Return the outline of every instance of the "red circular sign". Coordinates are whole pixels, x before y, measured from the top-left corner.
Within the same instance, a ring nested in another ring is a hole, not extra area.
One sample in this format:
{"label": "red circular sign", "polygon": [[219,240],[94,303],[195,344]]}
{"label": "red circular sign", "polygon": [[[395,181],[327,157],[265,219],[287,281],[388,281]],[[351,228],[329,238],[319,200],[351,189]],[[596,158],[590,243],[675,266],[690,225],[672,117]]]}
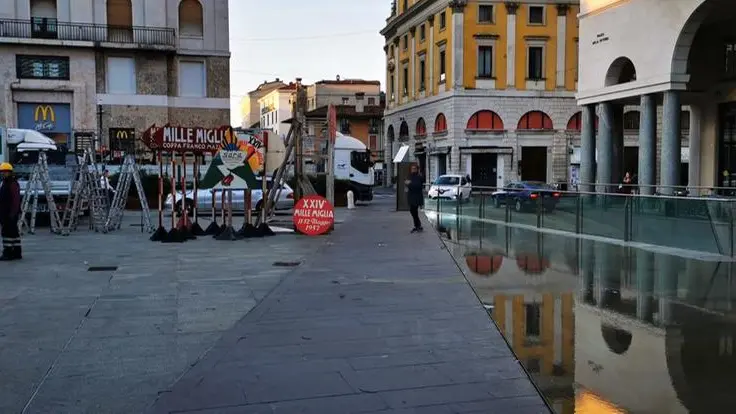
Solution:
{"label": "red circular sign", "polygon": [[323,234],[329,231],[332,227],[334,223],[334,209],[330,202],[324,197],[317,195],[309,195],[300,199],[295,206],[293,216],[293,220],[296,230],[303,234],[311,236],[315,236]]}

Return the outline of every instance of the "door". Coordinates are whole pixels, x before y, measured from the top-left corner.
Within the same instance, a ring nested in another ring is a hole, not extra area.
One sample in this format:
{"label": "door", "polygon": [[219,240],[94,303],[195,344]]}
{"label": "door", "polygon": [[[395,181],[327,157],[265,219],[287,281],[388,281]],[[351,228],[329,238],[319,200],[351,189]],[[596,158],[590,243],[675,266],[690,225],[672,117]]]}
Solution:
{"label": "door", "polygon": [[521,168],[520,175],[522,181],[532,181],[547,182],[547,147],[522,147],[521,154]]}
{"label": "door", "polygon": [[[638,161],[639,147],[624,147],[624,174],[627,172],[631,174],[632,178],[638,176]],[[623,179],[623,175],[620,179],[619,180]]]}
{"label": "door", "polygon": [[497,179],[496,168],[497,170],[497,154],[493,153],[477,153],[471,155],[471,183],[473,187],[487,187],[492,190],[496,187]]}
{"label": "door", "polygon": [[447,174],[447,155],[445,154],[441,154],[437,156],[438,168],[437,176],[439,176]]}
{"label": "door", "polygon": [[736,187],[736,102],[721,104],[719,110],[719,135],[718,152],[719,156],[718,181],[718,187]]}

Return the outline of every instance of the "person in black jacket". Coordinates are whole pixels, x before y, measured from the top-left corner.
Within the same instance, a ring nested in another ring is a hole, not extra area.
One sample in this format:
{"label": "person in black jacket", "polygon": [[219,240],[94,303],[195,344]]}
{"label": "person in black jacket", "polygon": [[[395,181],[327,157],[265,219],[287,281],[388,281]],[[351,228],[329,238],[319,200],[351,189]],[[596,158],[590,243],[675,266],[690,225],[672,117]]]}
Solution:
{"label": "person in black jacket", "polygon": [[417,165],[415,164],[411,166],[409,178],[405,181],[407,194],[408,203],[410,208],[410,212],[412,217],[414,226],[411,232],[414,233],[423,231],[422,225],[419,216],[419,208],[423,206],[424,202],[423,186],[424,182],[423,176],[419,172]]}
{"label": "person in black jacket", "polygon": [[0,221],[3,250],[0,261],[18,260],[22,258],[21,243],[20,235],[18,225],[21,204],[20,187],[14,175],[12,165],[3,162],[0,166],[0,173],[2,176],[2,182],[0,185]]}

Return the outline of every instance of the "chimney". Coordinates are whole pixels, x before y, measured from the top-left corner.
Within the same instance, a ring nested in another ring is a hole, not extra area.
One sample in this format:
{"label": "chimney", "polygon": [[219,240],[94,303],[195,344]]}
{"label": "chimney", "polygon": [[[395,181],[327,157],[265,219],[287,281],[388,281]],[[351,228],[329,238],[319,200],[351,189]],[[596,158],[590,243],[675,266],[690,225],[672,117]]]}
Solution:
{"label": "chimney", "polygon": [[277,76],[275,79],[275,82],[280,82],[280,80]]}
{"label": "chimney", "polygon": [[355,110],[356,113],[360,113],[364,111],[364,99],[365,93],[363,92],[359,92],[355,94],[356,101]]}

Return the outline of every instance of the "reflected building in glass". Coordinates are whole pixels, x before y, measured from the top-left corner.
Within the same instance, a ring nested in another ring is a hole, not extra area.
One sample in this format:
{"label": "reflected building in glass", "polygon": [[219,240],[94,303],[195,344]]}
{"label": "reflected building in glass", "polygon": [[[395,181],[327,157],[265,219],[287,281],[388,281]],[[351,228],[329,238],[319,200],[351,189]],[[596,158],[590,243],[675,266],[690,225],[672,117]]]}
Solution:
{"label": "reflected building in glass", "polygon": [[463,219],[435,220],[446,245],[517,356],[557,413],[711,413],[736,411],[736,359],[734,352],[736,325],[733,294],[736,290],[733,259],[672,249],[646,250],[634,246],[533,231],[523,228]]}

